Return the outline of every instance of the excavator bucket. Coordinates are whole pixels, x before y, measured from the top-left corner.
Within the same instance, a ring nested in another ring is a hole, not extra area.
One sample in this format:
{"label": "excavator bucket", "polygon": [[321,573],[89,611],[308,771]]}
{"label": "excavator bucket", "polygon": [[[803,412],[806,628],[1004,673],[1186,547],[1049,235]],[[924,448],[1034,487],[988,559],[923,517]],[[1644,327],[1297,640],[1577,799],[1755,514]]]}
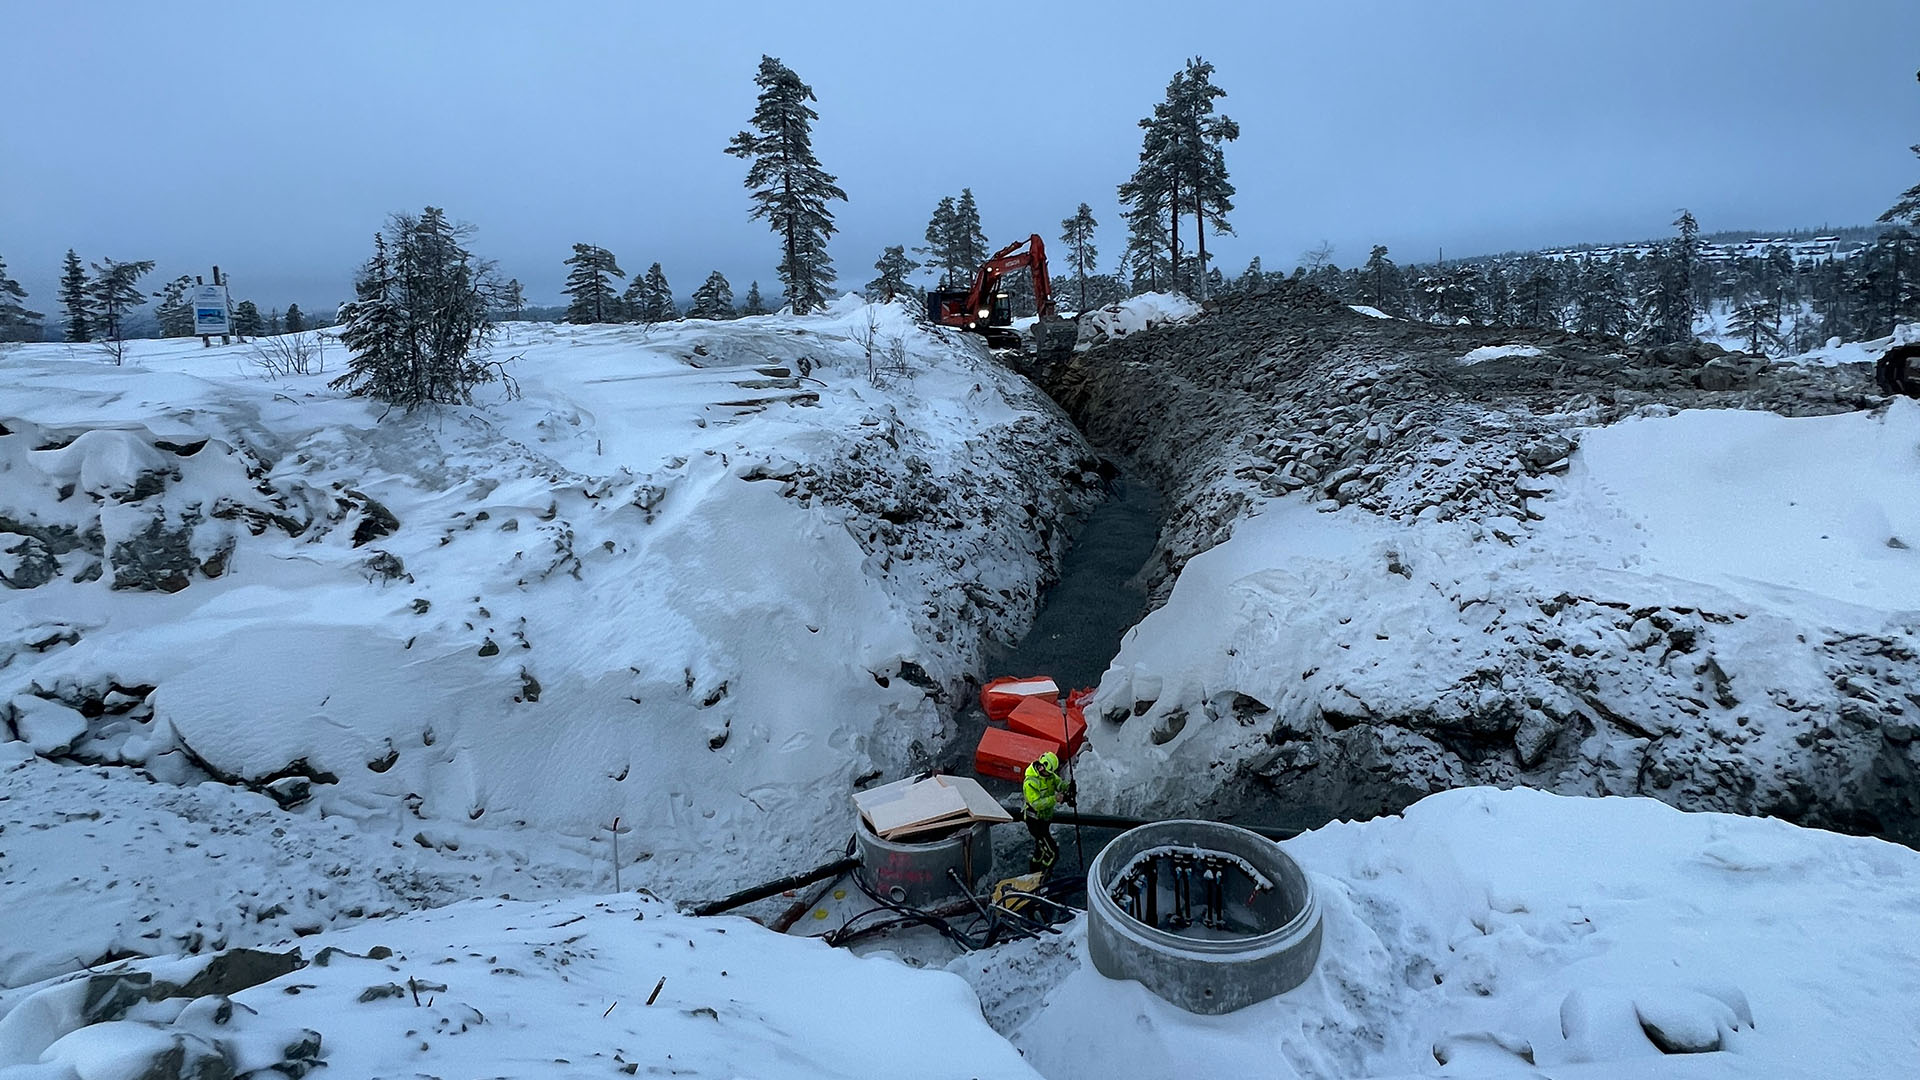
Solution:
{"label": "excavator bucket", "polygon": [[1043,318],[1034,324],[1032,331],[1036,368],[1043,370],[1069,359],[1077,343],[1078,323],[1073,320],[1058,318]]}

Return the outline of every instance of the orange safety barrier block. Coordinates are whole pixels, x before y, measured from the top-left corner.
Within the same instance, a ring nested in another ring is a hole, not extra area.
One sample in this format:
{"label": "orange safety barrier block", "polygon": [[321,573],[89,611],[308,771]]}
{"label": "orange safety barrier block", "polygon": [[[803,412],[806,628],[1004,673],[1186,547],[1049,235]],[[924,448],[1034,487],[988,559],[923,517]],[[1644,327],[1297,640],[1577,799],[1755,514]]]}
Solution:
{"label": "orange safety barrier block", "polygon": [[1038,698],[1048,701],[1057,700],[1059,689],[1052,679],[1042,676],[1029,677],[1004,677],[991,680],[981,688],[982,708],[992,720],[1004,720],[1013,709],[1024,700]]}
{"label": "orange safety barrier block", "polygon": [[976,751],[975,768],[977,773],[1017,782],[1021,780],[1027,767],[1043,753],[1050,751],[1059,753],[1063,747],[1057,739],[1038,738],[1003,729],[989,727],[984,732]]}
{"label": "orange safety barrier block", "polygon": [[1016,706],[1006,718],[1009,729],[1017,733],[1050,740],[1057,744],[1065,744],[1067,757],[1077,752],[1085,741],[1086,725],[1083,717],[1070,714],[1053,701],[1030,698]]}

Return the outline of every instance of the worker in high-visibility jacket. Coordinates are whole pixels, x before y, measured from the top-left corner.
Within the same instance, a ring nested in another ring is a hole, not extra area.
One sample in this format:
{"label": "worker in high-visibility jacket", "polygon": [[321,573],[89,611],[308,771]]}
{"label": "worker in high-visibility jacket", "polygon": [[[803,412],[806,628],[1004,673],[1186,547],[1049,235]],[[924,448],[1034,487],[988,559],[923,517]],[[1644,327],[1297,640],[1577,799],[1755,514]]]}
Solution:
{"label": "worker in high-visibility jacket", "polygon": [[1049,750],[1041,755],[1025,769],[1023,788],[1025,810],[1024,819],[1034,842],[1034,850],[1030,860],[1030,872],[1051,870],[1058,855],[1058,846],[1051,835],[1051,821],[1061,800],[1073,805],[1076,795],[1073,784],[1060,776],[1059,756]]}

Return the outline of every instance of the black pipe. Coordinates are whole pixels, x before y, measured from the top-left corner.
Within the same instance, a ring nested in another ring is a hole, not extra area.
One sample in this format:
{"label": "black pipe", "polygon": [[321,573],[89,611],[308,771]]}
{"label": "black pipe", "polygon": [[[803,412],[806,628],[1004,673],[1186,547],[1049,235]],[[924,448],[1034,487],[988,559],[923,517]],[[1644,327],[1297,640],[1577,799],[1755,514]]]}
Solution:
{"label": "black pipe", "polygon": [[852,870],[860,864],[859,858],[851,856],[839,859],[803,873],[779,879],[694,907],[690,913],[697,916],[712,916],[763,899],[769,898],[787,890],[802,887]]}
{"label": "black pipe", "polygon": [[[1055,820],[1070,824],[1119,829],[1129,829],[1155,823],[1163,819],[1148,819],[1072,811],[1058,811],[1055,815]],[[1302,829],[1243,824],[1235,822],[1214,822],[1239,827],[1276,841],[1291,839],[1301,834]]]}

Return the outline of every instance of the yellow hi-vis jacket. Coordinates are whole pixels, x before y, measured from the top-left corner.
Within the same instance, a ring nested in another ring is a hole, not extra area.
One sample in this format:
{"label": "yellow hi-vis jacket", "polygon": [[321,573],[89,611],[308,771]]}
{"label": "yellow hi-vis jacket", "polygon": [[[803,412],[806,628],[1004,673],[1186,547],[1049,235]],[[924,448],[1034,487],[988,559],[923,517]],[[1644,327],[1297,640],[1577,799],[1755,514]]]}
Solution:
{"label": "yellow hi-vis jacket", "polygon": [[1041,820],[1048,820],[1053,816],[1065,784],[1064,779],[1058,775],[1047,776],[1036,769],[1037,763],[1028,765],[1024,775],[1023,791],[1026,807]]}

